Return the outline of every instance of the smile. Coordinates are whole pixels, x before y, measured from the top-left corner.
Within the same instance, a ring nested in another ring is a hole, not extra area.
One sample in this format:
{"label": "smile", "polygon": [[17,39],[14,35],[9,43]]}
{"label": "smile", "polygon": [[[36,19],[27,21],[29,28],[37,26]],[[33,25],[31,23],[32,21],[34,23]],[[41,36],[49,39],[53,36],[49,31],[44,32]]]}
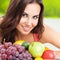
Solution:
{"label": "smile", "polygon": [[23,27],[24,31],[28,32],[30,29],[31,28]]}

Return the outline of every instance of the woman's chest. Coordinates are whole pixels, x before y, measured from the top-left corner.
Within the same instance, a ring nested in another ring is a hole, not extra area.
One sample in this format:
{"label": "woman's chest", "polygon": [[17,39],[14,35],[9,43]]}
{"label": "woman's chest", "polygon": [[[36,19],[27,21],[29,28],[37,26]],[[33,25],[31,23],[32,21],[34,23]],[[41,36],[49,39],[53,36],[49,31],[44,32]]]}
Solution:
{"label": "woman's chest", "polygon": [[32,34],[28,36],[22,36],[24,37],[19,36],[21,37],[17,37],[15,38],[16,42],[18,40],[23,40],[30,43],[34,41],[35,41],[34,38],[33,34]]}

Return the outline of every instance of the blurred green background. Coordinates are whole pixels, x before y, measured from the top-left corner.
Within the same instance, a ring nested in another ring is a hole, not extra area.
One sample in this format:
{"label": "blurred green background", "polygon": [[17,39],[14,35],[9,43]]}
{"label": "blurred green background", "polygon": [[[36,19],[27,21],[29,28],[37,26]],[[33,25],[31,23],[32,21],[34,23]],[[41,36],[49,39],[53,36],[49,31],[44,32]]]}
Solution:
{"label": "blurred green background", "polygon": [[[60,0],[43,0],[44,8],[44,17],[51,17],[56,18],[60,18]],[[0,16],[3,16],[5,14],[8,7],[9,3],[10,0],[0,0]]]}

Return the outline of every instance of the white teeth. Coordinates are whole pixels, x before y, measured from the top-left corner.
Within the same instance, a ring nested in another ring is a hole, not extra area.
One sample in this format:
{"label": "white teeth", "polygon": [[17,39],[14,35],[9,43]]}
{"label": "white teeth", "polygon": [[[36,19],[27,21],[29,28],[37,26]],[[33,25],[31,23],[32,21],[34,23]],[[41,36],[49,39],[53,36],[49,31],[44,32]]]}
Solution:
{"label": "white teeth", "polygon": [[29,29],[29,28],[24,27],[24,29],[30,30]]}
{"label": "white teeth", "polygon": [[29,31],[30,29],[31,28],[23,27],[25,31]]}

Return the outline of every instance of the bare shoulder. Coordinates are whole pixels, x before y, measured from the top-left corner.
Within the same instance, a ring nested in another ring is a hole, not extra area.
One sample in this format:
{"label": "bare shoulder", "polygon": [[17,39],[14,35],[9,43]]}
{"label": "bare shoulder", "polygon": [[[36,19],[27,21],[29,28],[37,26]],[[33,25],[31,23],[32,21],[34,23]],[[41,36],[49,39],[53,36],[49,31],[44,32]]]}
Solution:
{"label": "bare shoulder", "polygon": [[[0,43],[2,39],[1,32],[1,27],[0,29]],[[3,17],[0,17],[0,25],[2,23]]]}
{"label": "bare shoulder", "polygon": [[1,33],[1,29],[0,31],[0,44],[2,39]]}
{"label": "bare shoulder", "polygon": [[41,40],[45,41],[46,42],[51,42],[51,38],[53,37],[53,31],[55,35],[55,33],[54,30],[50,27],[44,24],[44,32],[43,32]]}
{"label": "bare shoulder", "polygon": [[[58,47],[60,47],[60,33],[59,33],[49,26],[45,25],[44,24],[45,29],[42,35],[41,41],[47,42],[52,44]],[[56,42],[57,42],[57,43],[56,44]]]}
{"label": "bare shoulder", "polygon": [[0,17],[0,25],[2,23],[3,17]]}
{"label": "bare shoulder", "polygon": [[2,40],[2,37],[0,37],[0,44]]}

